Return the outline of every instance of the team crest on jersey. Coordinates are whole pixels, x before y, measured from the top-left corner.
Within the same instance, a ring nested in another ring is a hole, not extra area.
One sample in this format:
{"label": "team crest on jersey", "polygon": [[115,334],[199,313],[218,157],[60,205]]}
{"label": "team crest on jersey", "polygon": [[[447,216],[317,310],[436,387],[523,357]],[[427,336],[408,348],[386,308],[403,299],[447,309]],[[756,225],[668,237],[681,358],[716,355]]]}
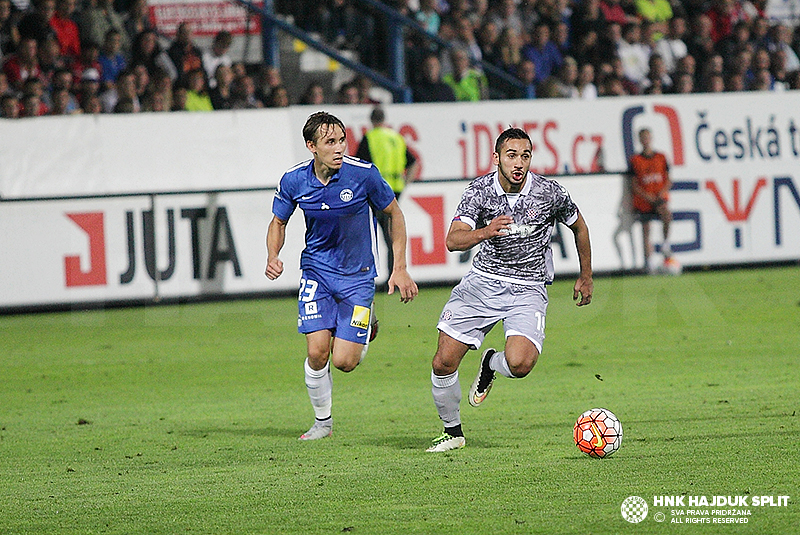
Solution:
{"label": "team crest on jersey", "polygon": [[353,198],[353,194],[352,190],[348,189],[345,189],[340,192],[340,198],[344,203],[351,201]]}
{"label": "team crest on jersey", "polygon": [[368,329],[369,325],[370,317],[370,308],[356,305],[353,310],[350,325],[354,327],[364,329]]}
{"label": "team crest on jersey", "polygon": [[531,208],[526,211],[526,214],[529,219],[535,219],[538,214],[538,212],[536,209],[532,208]]}

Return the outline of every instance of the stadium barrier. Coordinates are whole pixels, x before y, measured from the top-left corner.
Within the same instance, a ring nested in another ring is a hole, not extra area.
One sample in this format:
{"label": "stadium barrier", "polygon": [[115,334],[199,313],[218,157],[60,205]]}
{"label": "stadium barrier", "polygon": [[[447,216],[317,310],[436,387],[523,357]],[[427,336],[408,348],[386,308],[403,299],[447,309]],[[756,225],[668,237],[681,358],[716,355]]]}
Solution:
{"label": "stadium barrier", "polygon": [[[0,122],[0,219],[3,223],[0,244],[6,254],[0,266],[0,312],[74,306],[90,303],[132,302],[291,291],[296,285],[303,229],[301,216],[290,221],[285,252],[286,273],[276,282],[264,278],[266,232],[274,187],[285,169],[309,156],[299,131],[313,108],[296,107],[282,110],[26,119]],[[672,164],[673,250],[684,267],[800,260],[800,123],[798,93],[601,99],[592,103],[562,100],[488,102],[479,104],[393,105],[386,108],[389,121],[403,133],[422,165],[423,181],[411,183],[400,201],[408,222],[410,271],[418,282],[456,281],[469,267],[470,254],[447,253],[443,238],[466,181],[491,169],[492,144],[498,133],[511,124],[526,128],[534,141],[534,169],[559,181],[570,191],[591,228],[595,271],[629,270],[642,263],[640,228],[632,223],[625,208],[624,162],[635,150],[636,132],[645,125],[653,130],[656,149],[664,151]],[[332,106],[327,109],[344,119],[353,150],[368,126],[369,106]],[[558,275],[577,273],[577,260],[569,231],[558,227],[554,236],[554,263]]]}

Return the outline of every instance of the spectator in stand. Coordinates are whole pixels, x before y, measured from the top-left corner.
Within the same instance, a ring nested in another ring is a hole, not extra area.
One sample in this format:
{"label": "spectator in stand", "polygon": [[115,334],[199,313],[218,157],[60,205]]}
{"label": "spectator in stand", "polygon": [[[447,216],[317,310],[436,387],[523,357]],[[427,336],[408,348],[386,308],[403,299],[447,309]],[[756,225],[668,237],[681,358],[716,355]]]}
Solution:
{"label": "spectator in stand", "polygon": [[64,110],[66,114],[71,114],[79,110],[79,105],[77,99],[72,95],[73,85],[73,80],[71,72],[67,69],[59,69],[53,75],[50,86],[44,96],[43,101],[52,109],[55,105],[54,98],[55,93],[62,90],[66,90],[68,98],[66,102],[61,103],[65,106]]}
{"label": "spectator in stand", "polygon": [[471,67],[469,53],[463,48],[456,47],[452,50],[451,55],[453,67],[453,72],[444,76],[442,80],[453,89],[457,101],[475,101],[486,100],[488,97],[488,83],[484,74],[476,69]]}
{"label": "spectator in stand", "polygon": [[24,94],[21,99],[20,118],[37,117],[47,115],[48,111],[47,107],[41,102],[41,98],[35,94]]}
{"label": "spectator in stand", "polygon": [[654,24],[655,40],[661,39],[668,31],[668,22],[673,18],[673,12],[671,4],[668,0],[635,0],[636,11],[639,18],[643,21],[648,21]]}
{"label": "spectator in stand", "polygon": [[493,58],[496,58],[496,50],[500,36],[500,31],[495,23],[488,21],[488,22],[481,24],[479,28],[477,38],[481,51],[481,56],[485,62],[486,61],[494,63]]}
{"label": "spectator in stand", "polygon": [[646,90],[657,81],[658,81],[659,90],[663,93],[671,92],[672,86],[672,79],[668,73],[663,58],[658,54],[651,54],[648,65],[649,67],[647,77],[641,85],[642,91],[652,94]]}
{"label": "spectator in stand", "polygon": [[[379,92],[379,88],[373,88],[371,80],[367,76],[358,74],[353,81],[353,85],[357,88],[359,96],[358,99],[358,103],[362,104],[377,105],[381,103],[381,101],[373,96],[375,93]],[[389,102],[391,102],[391,96],[389,96]]]}
{"label": "spectator in stand", "polygon": [[460,47],[468,51],[470,62],[475,63],[480,62],[483,58],[482,51],[475,35],[475,29],[470,19],[466,16],[462,16],[455,19],[454,25],[456,30],[456,37],[453,42],[455,46]]}
{"label": "spectator in stand", "polygon": [[479,28],[489,22],[490,17],[489,4],[489,0],[472,0],[471,4],[471,8],[468,15],[475,28]]}
{"label": "spectator in stand", "polygon": [[614,74],[610,74],[604,78],[599,91],[599,96],[605,97],[616,96],[623,96],[628,94],[625,89],[621,78]]}
{"label": "spectator in stand", "polygon": [[233,73],[231,67],[224,64],[220,64],[214,73],[217,84],[210,91],[210,96],[212,105],[215,110],[224,110],[231,109],[233,105],[233,95],[232,91],[233,77]]}
{"label": "spectator in stand", "polygon": [[245,74],[235,77],[232,87],[233,99],[232,109],[259,109],[264,107],[264,103],[257,97],[255,83],[250,75]]}
{"label": "spectator in stand", "polygon": [[213,106],[207,90],[205,74],[202,69],[197,69],[190,71],[187,75],[187,88],[185,108],[188,111],[213,111]]}
{"label": "spectator in stand", "polygon": [[526,59],[522,59],[517,67],[517,76],[524,86],[522,92],[521,98],[530,99],[535,99],[537,96],[537,83],[535,65],[531,60]]}
{"label": "spectator in stand", "polygon": [[771,67],[770,71],[773,79],[773,90],[779,91],[790,89],[790,77],[786,67],[787,61],[785,52],[782,50],[778,50],[771,55]]}
{"label": "spectator in stand", "polygon": [[707,15],[700,13],[693,19],[692,24],[691,35],[687,42],[687,46],[688,54],[692,56],[696,61],[700,65],[704,64],[709,57],[714,54],[715,42],[711,36],[712,26],[712,21]]}
{"label": "spectator in stand", "polygon": [[102,113],[102,104],[99,97],[94,95],[82,101],[81,107],[83,114],[89,114],[96,115]]}
{"label": "spectator in stand", "polygon": [[217,66],[224,64],[228,66],[232,66],[232,60],[229,53],[233,40],[231,33],[225,30],[218,32],[214,37],[210,49],[204,51],[202,57],[202,62],[208,81],[208,86],[213,89],[216,85],[215,73]]}
{"label": "spectator in stand", "polygon": [[124,29],[130,42],[134,43],[137,36],[143,32],[152,31],[156,29],[151,22],[149,13],[147,0],[131,0],[127,13],[123,17],[123,23]]}
{"label": "spectator in stand", "polygon": [[496,46],[492,55],[486,58],[497,67],[510,74],[516,74],[516,70],[522,58],[521,49],[522,45],[520,37],[513,28],[505,28],[501,33],[497,41]]}
{"label": "spectator in stand", "polygon": [[725,85],[723,76],[718,74],[712,74],[706,81],[706,83],[702,90],[709,93],[720,93],[725,91]]}
{"label": "spectator in stand", "polygon": [[637,95],[641,93],[641,89],[638,83],[628,78],[625,73],[625,69],[621,57],[615,57],[610,63],[612,70],[613,76],[617,78],[623,86],[624,94],[633,95]]}
{"label": "spectator in stand", "polygon": [[654,52],[661,56],[664,61],[666,71],[670,74],[675,72],[677,65],[677,61],[688,53],[687,45],[684,39],[686,35],[686,19],[681,16],[675,16],[669,21],[667,33],[663,38],[657,41],[654,48]]}
{"label": "spectator in stand", "polygon": [[77,98],[80,105],[86,113],[86,103],[88,99],[99,96],[100,90],[100,76],[99,71],[93,68],[88,68],[83,71],[77,88]]}
{"label": "spectator in stand", "polygon": [[616,22],[609,22],[606,27],[605,31],[599,38],[597,48],[597,55],[602,63],[611,63],[612,60],[619,55],[618,52],[622,39],[622,26]]}
{"label": "spectator in stand", "polygon": [[131,69],[135,74],[136,92],[141,103],[147,98],[152,90],[150,73],[145,66],[141,64],[136,64]]}
{"label": "spectator in stand", "polygon": [[491,11],[489,20],[494,23],[500,32],[507,28],[512,28],[519,35],[523,35],[526,29],[523,23],[522,15],[519,12],[516,0],[500,0],[497,4],[495,9]]}
{"label": "spectator in stand", "polygon": [[726,68],[729,68],[739,51],[750,46],[750,24],[746,21],[739,21],[735,24],[732,33],[715,44],[715,52],[723,57]]}
{"label": "spectator in stand", "polygon": [[413,18],[424,28],[426,32],[432,35],[438,35],[441,22],[441,18],[438,9],[437,0],[419,0],[419,9],[413,14]]}
{"label": "spectator in stand", "polygon": [[748,89],[751,91],[772,91],[774,88],[774,81],[769,69],[760,69],[754,72],[752,81]]}
{"label": "spectator in stand", "polygon": [[599,34],[592,30],[583,34],[576,36],[572,50],[572,54],[578,62],[580,64],[590,63],[595,66],[603,63],[603,59],[600,47]]}
{"label": "spectator in stand", "polygon": [[120,51],[125,54],[130,54],[130,43],[122,19],[113,8],[112,0],[86,0],[84,7],[78,12],[76,19],[81,35],[81,42],[91,41],[97,43],[103,43],[108,32],[113,29],[120,33]]}
{"label": "spectator in stand", "polygon": [[194,43],[192,31],[188,22],[181,22],[178,27],[175,38],[167,51],[167,53],[176,69],[177,73],[177,80],[182,80],[191,71],[197,69],[202,69],[202,52]]}
{"label": "spectator in stand", "polygon": [[19,40],[19,33],[17,27],[19,16],[18,12],[13,12],[11,0],[0,0],[0,64],[2,64],[4,57],[13,53]]}
{"label": "spectator in stand", "polygon": [[118,30],[113,28],[108,30],[103,43],[98,59],[101,66],[101,80],[105,88],[111,87],[121,72],[125,70],[127,66],[127,61],[122,52],[122,33]]}
{"label": "spectator in stand", "polygon": [[557,75],[552,75],[543,81],[538,88],[538,98],[578,98],[580,95],[576,84],[578,77],[578,66],[573,57],[566,56],[560,68]]}
{"label": "spectator in stand", "polygon": [[553,25],[552,36],[552,40],[558,49],[562,57],[568,56],[571,49],[570,32],[569,25],[563,21],[559,21]]}
{"label": "spectator in stand", "polygon": [[119,75],[115,82],[112,86],[101,93],[100,98],[104,113],[112,113],[120,100],[129,99],[133,107],[133,112],[140,112],[141,106],[136,91],[136,81],[134,72],[131,70],[124,70]]}
{"label": "spectator in stand", "polygon": [[750,31],[750,41],[754,50],[758,48],[765,47],[769,44],[769,37],[770,23],[768,19],[763,17],[760,17],[751,22]]}
{"label": "spectator in stand", "polygon": [[309,84],[301,97],[299,104],[304,105],[313,105],[318,106],[326,103],[326,99],[324,86],[320,83],[315,81]]}
{"label": "spectator in stand", "polygon": [[352,82],[348,82],[340,86],[337,96],[337,102],[340,104],[359,104],[360,99],[358,89],[356,85]]}
{"label": "spectator in stand", "polygon": [[67,67],[63,57],[59,54],[60,46],[53,32],[38,44],[38,59],[41,72],[40,76],[46,87],[50,86],[53,76],[56,71]]}
{"label": "spectator in stand", "polygon": [[694,77],[687,73],[679,73],[677,77],[674,81],[674,93],[679,94],[688,94],[694,92]]}
{"label": "spectator in stand", "polygon": [[135,36],[132,47],[131,60],[131,65],[144,65],[152,77],[160,70],[166,72],[172,80],[177,79],[178,74],[175,66],[167,53],[163,49],[158,41],[158,37],[155,31],[150,29],[146,29]]}
{"label": "spectator in stand", "polygon": [[771,67],[771,58],[769,52],[764,48],[759,48],[754,52],[750,68],[745,74],[744,79],[745,85],[749,90],[755,82],[755,74],[764,70],[769,71]]}
{"label": "spectator in stand", "polygon": [[797,54],[792,48],[792,31],[790,27],[782,23],[778,23],[771,28],[770,35],[770,39],[766,47],[773,55],[779,52],[785,55],[785,63],[782,68],[786,72],[800,71],[800,61]]}
{"label": "spectator in stand", "polygon": [[594,82],[595,78],[595,71],[594,66],[590,63],[585,63],[581,65],[580,64],[578,78],[576,84],[579,98],[586,100],[595,100],[598,96],[598,91]]}
{"label": "spectator in stand", "polygon": [[633,13],[627,13],[622,6],[620,0],[600,0],[600,8],[607,23],[615,23],[622,27],[626,24],[638,20]]}
{"label": "spectator in stand", "polygon": [[76,61],[81,57],[81,45],[79,29],[77,25],[72,18],[76,4],[76,0],[57,0],[55,12],[49,22],[55,33],[60,46],[60,55],[66,57],[69,64]]}
{"label": "spectator in stand", "polygon": [[26,37],[20,39],[16,52],[5,58],[3,65],[3,71],[6,75],[9,86],[14,90],[20,91],[25,80],[31,77],[40,77],[42,73],[39,65],[38,54],[38,47],[36,39],[32,37]]}
{"label": "spectator in stand", "polygon": [[7,119],[18,119],[20,116],[20,103],[18,98],[15,94],[5,93],[0,96],[0,118]]}
{"label": "spectator in stand", "polygon": [[624,77],[636,84],[640,90],[646,78],[649,70],[649,60],[651,52],[650,48],[641,42],[641,27],[639,23],[630,23],[623,29],[623,36],[618,51],[619,56],[622,61]]}
{"label": "spectator in stand", "polygon": [[732,33],[735,22],[742,20],[746,20],[746,16],[742,8],[740,0],[714,0],[711,8],[705,12],[711,22],[711,27],[710,36],[715,44]]}
{"label": "spectator in stand", "polygon": [[561,65],[563,59],[557,47],[550,39],[551,32],[548,24],[541,22],[536,25],[533,34],[533,38],[531,43],[523,47],[522,54],[525,58],[534,62],[539,79],[543,80],[557,72]]}
{"label": "spectator in stand", "polygon": [[81,109],[75,104],[75,100],[68,90],[62,88],[52,91],[50,98],[52,103],[49,109],[49,115],[71,115],[81,113]]}
{"label": "spectator in stand", "polygon": [[0,69],[0,96],[4,95],[11,92],[10,87],[8,83],[8,78],[6,74]]}
{"label": "spectator in stand", "polygon": [[601,8],[600,0],[585,0],[576,5],[571,17],[570,27],[572,33],[576,38],[590,32],[595,32],[596,36],[602,34],[607,23],[605,16]]}
{"label": "spectator in stand", "polygon": [[[280,86],[284,85],[280,71],[277,67],[270,65],[260,65],[253,80],[255,85],[255,95],[257,99],[263,103],[267,102],[274,88]],[[234,79],[247,74],[245,64],[238,62],[231,65],[234,72]]]}
{"label": "spectator in stand", "polygon": [[441,65],[438,57],[434,54],[430,54],[423,59],[422,72],[422,78],[420,82],[413,87],[413,98],[414,102],[444,102],[448,101],[452,102],[456,100],[455,95],[451,87],[443,82],[441,76]]}
{"label": "spectator in stand", "polygon": [[273,88],[272,92],[267,103],[266,102],[266,107],[275,108],[289,107],[290,104],[288,92],[285,86],[278,86]]}
{"label": "spectator in stand", "polygon": [[181,111],[181,112],[186,111],[187,88],[184,84],[176,81],[173,85],[172,94],[172,100],[170,108],[170,111],[174,112]]}
{"label": "spectator in stand", "polygon": [[71,65],[71,70],[73,75],[73,79],[75,83],[79,82],[83,73],[88,69],[94,69],[99,77],[102,67],[98,60],[100,52],[100,47],[97,43],[83,42],[81,49],[81,55],[79,59]]}
{"label": "spectator in stand", "polygon": [[30,3],[31,9],[22,13],[17,24],[17,28],[20,39],[27,38],[32,38],[39,42],[54,34],[53,28],[50,26],[50,22],[55,12],[55,0],[35,0]]}

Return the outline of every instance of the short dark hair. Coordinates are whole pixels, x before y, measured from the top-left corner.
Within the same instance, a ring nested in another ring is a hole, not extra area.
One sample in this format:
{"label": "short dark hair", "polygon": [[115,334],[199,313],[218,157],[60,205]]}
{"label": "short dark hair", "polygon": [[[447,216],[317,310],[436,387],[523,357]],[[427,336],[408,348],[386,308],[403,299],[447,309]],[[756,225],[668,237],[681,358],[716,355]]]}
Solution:
{"label": "short dark hair", "polygon": [[385,120],[385,113],[383,109],[379,107],[375,107],[371,113],[370,117],[370,121],[375,125],[383,123]]}
{"label": "short dark hair", "polygon": [[502,146],[508,139],[520,139],[527,140],[530,145],[532,146],[531,140],[527,132],[519,128],[514,127],[510,127],[500,134],[496,141],[495,148],[495,152],[499,154]]}
{"label": "short dark hair", "polygon": [[316,140],[318,132],[322,126],[332,127],[335,126],[340,126],[346,137],[346,130],[342,121],[328,112],[320,111],[309,116],[303,128],[303,137],[306,142]]}

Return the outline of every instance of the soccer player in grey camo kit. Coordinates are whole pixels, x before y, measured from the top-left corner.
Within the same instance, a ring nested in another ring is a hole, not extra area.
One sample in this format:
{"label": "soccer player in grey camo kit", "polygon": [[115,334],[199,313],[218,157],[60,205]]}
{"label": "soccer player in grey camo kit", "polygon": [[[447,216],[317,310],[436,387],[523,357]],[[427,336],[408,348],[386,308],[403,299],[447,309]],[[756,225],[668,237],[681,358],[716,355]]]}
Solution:
{"label": "soccer player in grey camo kit", "polygon": [[505,326],[505,350],[486,349],[482,356],[478,373],[469,391],[469,403],[477,408],[486,399],[497,373],[509,378],[524,378],[534,366],[542,349],[548,298],[545,286],[554,280],[550,240],[555,224],[561,222],[573,231],[580,264],[580,274],[574,286],[573,298],[579,307],[591,303],[593,288],[589,231],[584,219],[564,188],[556,182],[530,172],[532,144],[526,131],[510,127],[497,138],[493,160],[498,170],[473,180],[464,192],[445,241],[449,251],[464,251],[481,244],[471,269],[454,289],[440,317],[438,347],[432,363],[432,395],[440,418],[444,424],[444,432],[434,440],[427,452],[442,452],[464,447],[465,439],[461,428],[460,407],[461,393],[458,368],[467,350],[480,348],[486,334],[501,320]]}

